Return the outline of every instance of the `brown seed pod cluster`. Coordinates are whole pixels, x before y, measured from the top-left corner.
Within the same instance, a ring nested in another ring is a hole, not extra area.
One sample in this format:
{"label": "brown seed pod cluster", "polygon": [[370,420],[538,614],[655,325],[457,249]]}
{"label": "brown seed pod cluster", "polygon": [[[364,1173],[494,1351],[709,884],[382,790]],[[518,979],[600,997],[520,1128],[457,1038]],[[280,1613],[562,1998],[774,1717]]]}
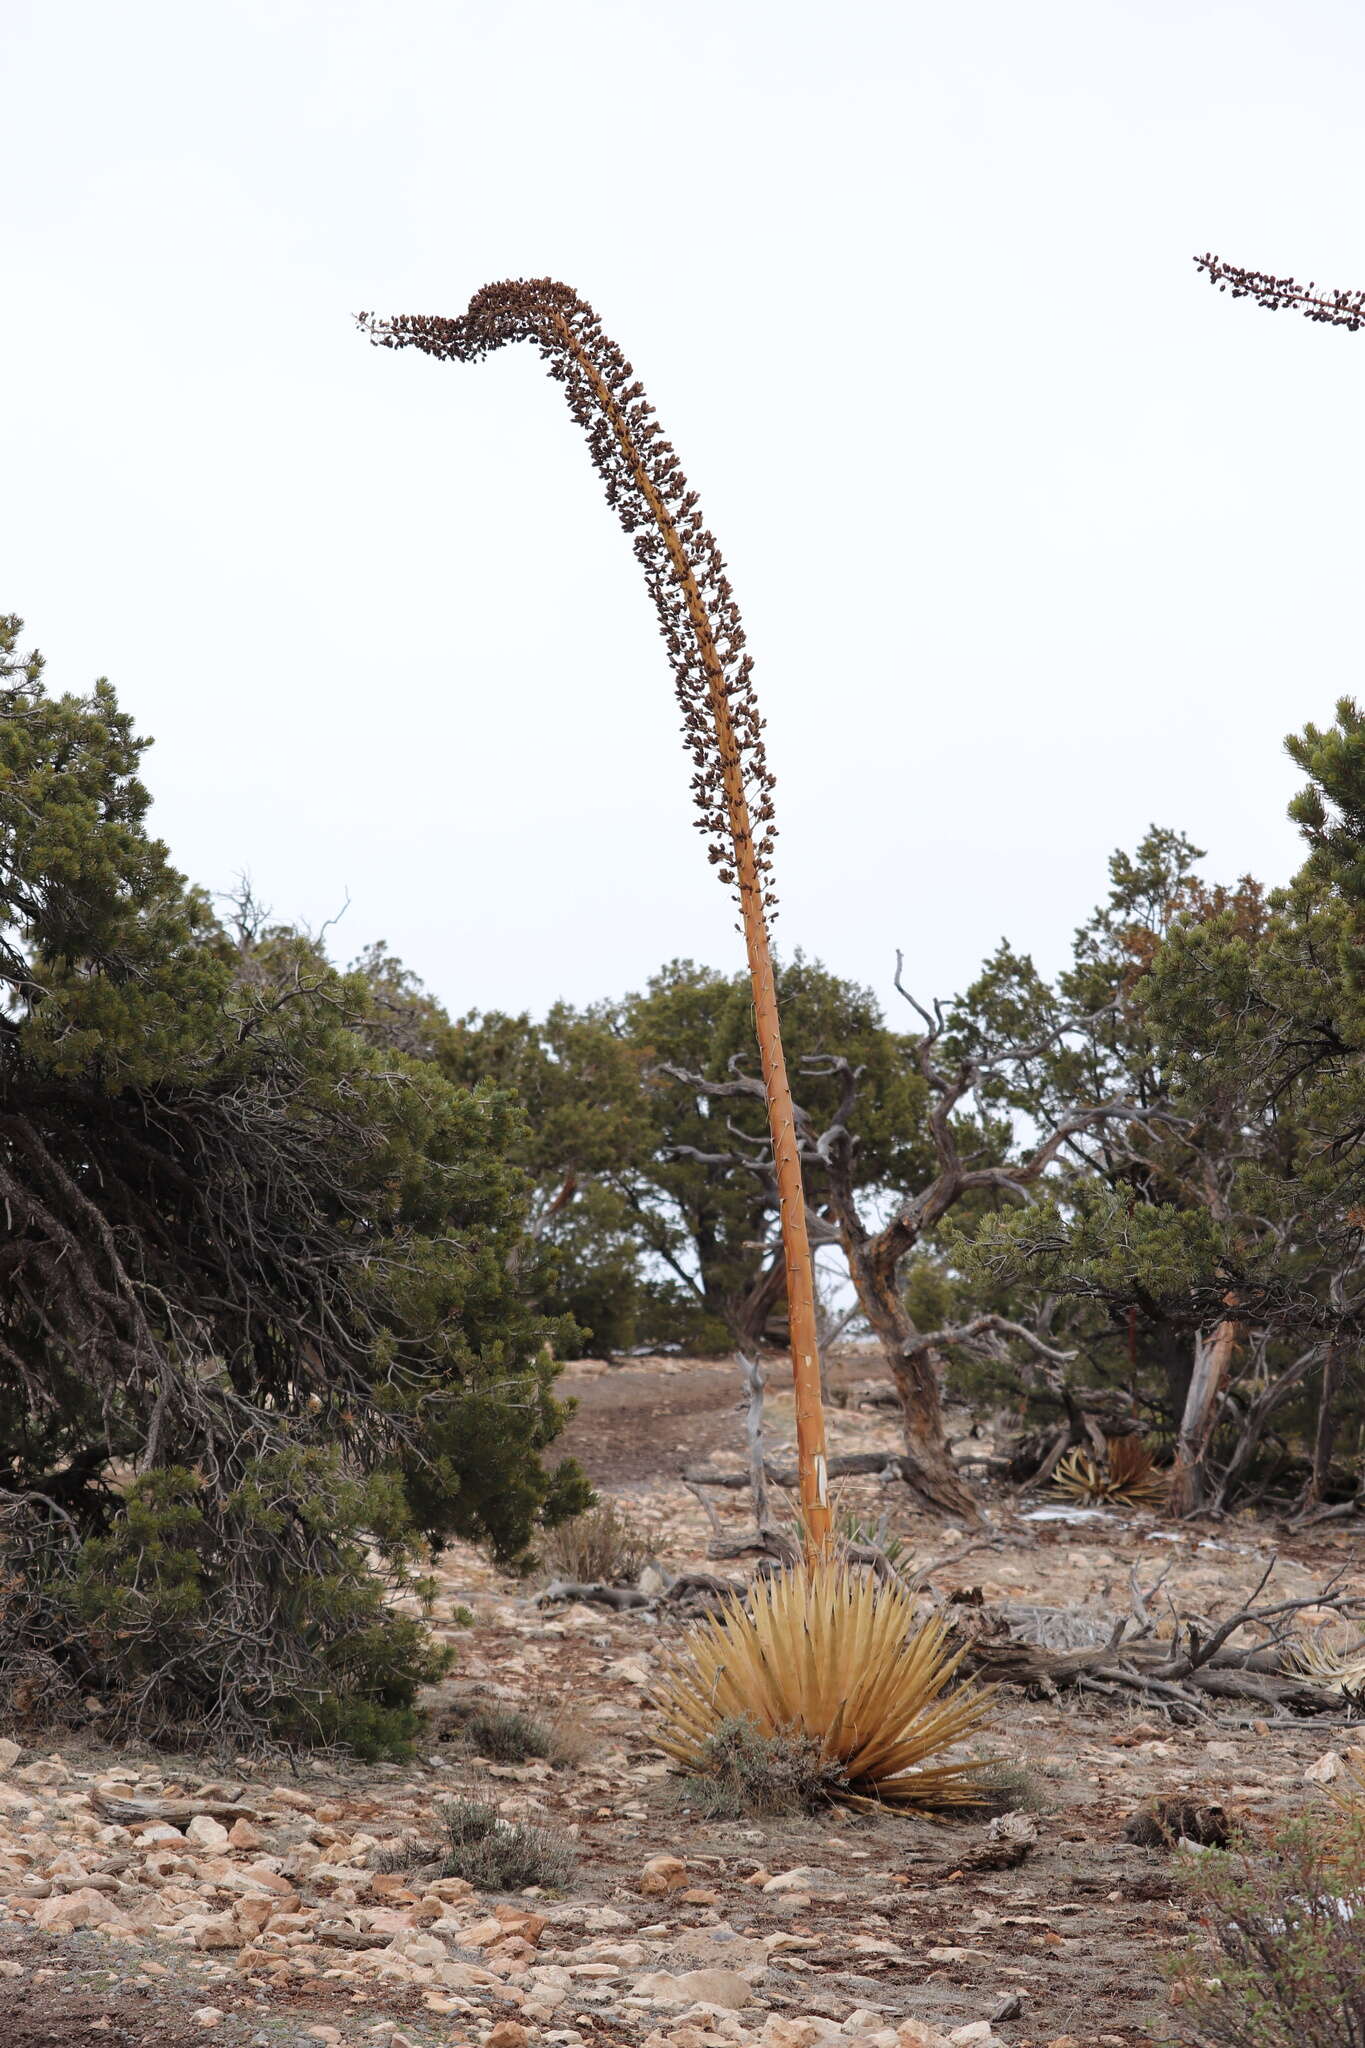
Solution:
{"label": "brown seed pod cluster", "polygon": [[1227,263],[1212,253],[1194,257],[1196,267],[1207,274],[1211,283],[1221,291],[1231,291],[1234,297],[1251,296],[1265,310],[1295,309],[1315,322],[1340,325],[1353,332],[1365,325],[1365,290],[1345,291],[1320,291],[1314,282],[1301,286],[1291,277],[1280,278]]}
{"label": "brown seed pod cluster", "polygon": [[693,761],[692,787],[710,858],[726,884],[754,893],[766,911],[776,907],[772,888],[773,792],[742,622],[720,551],[640,382],[590,305],[563,283],[543,278],[495,283],[477,291],[463,317],[359,315],[373,341],[385,347],[415,347],[440,358],[472,362],[511,342],[529,341],[539,349],[587,440],[594,465],[645,574],[673,669],[686,744]]}

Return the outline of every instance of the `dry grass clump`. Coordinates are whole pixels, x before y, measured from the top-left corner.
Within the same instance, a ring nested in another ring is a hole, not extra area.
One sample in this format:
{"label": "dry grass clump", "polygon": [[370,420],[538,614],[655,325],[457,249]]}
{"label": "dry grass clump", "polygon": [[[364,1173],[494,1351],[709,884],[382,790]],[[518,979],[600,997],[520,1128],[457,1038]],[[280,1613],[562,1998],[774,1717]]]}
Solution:
{"label": "dry grass clump", "polygon": [[465,1879],[481,1892],[518,1892],[532,1885],[554,1890],[568,1884],[577,1860],[568,1840],[556,1832],[522,1822],[506,1822],[492,1803],[477,1799],[458,1798],[439,1807],[437,1817],[442,1837],[435,1842],[410,1839],[383,1851],[375,1858],[375,1868],[388,1874],[420,1869]]}
{"label": "dry grass clump", "polygon": [[1104,1462],[1100,1463],[1084,1450],[1074,1449],[1058,1461],[1052,1481],[1054,1489],[1072,1499],[1096,1504],[1109,1502],[1131,1506],[1155,1506],[1167,1499],[1168,1477],[1157,1468],[1151,1447],[1135,1436],[1107,1438]]}
{"label": "dry grass clump", "polygon": [[550,1757],[554,1748],[552,1732],[535,1719],[516,1710],[493,1707],[481,1707],[473,1710],[462,1720],[460,1732],[464,1740],[477,1755],[499,1763],[516,1764]]}
{"label": "dry grass clump", "polygon": [[[909,1561],[909,1545],[903,1536],[892,1530],[885,1514],[874,1516],[860,1513],[856,1508],[836,1506],[833,1519],[833,1535],[837,1545],[878,1549],[891,1566],[898,1570]],[[804,1544],[804,1526],[798,1518],[797,1529]]]}
{"label": "dry grass clump", "polygon": [[624,1586],[634,1585],[652,1555],[648,1535],[626,1515],[615,1501],[608,1498],[545,1533],[540,1548],[541,1565],[554,1578],[575,1582]]}
{"label": "dry grass clump", "polygon": [[945,1650],[946,1625],[936,1617],[918,1624],[909,1589],[875,1579],[829,1557],[756,1583],[692,1629],[659,1686],[655,1701],[664,1721],[659,1745],[694,1778],[714,1772],[725,1750],[717,1741],[726,1725],[741,1721],[766,1739],[807,1740],[813,1747],[812,1767],[823,1774],[821,1797],[862,1808],[887,1803],[933,1809],[979,1804],[974,1782],[988,1766],[980,1759],[931,1762],[980,1724],[989,1694],[972,1687],[946,1691],[962,1655]]}
{"label": "dry grass clump", "polygon": [[1218,1951],[1211,1964],[1207,1953],[1187,1956],[1175,1986],[1182,2040],[1206,2048],[1365,2048],[1365,1804],[1339,1806],[1335,1819],[1302,1819],[1274,1836],[1263,1851],[1243,1842],[1228,1852],[1180,1859],[1187,1882]]}
{"label": "dry grass clump", "polygon": [[1057,1801],[1042,1781],[1028,1766],[1005,1757],[992,1757],[983,1760],[981,1774],[976,1787],[983,1811],[992,1815],[1019,1812],[1037,1814],[1052,1811]]}

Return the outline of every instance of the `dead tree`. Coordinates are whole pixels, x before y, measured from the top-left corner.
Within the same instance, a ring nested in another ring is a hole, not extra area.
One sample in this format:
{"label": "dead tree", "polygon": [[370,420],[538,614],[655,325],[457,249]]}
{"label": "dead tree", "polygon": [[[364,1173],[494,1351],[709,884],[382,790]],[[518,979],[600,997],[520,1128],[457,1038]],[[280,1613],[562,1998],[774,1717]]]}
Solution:
{"label": "dead tree", "polygon": [[1185,1517],[1201,1505],[1205,1476],[1205,1461],[1224,1389],[1230,1377],[1232,1361],[1241,1332],[1234,1318],[1223,1317],[1208,1336],[1196,1332],[1193,1368],[1177,1441],[1171,1480],[1170,1502],[1173,1513]]}

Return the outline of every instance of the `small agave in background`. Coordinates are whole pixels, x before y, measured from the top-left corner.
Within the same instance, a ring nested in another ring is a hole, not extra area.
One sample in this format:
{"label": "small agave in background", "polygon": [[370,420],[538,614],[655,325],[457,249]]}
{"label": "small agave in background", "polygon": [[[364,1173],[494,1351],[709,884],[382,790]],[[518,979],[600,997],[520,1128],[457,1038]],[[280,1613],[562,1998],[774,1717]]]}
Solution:
{"label": "small agave in background", "polygon": [[[1316,1633],[1296,1646],[1293,1653],[1293,1668],[1306,1682],[1324,1691],[1338,1694],[1350,1704],[1360,1704],[1365,1697],[1365,1637],[1356,1636],[1353,1640],[1343,1641],[1341,1628],[1329,1628]],[[1365,1783],[1361,1783],[1358,1796],[1365,1798]]]}
{"label": "small agave in background", "polygon": [[1166,1499],[1169,1480],[1156,1466],[1151,1448],[1134,1435],[1107,1439],[1103,1465],[1083,1450],[1075,1449],[1059,1460],[1053,1476],[1053,1488],[1071,1498],[1091,1502],[1110,1502],[1132,1506],[1156,1506]]}

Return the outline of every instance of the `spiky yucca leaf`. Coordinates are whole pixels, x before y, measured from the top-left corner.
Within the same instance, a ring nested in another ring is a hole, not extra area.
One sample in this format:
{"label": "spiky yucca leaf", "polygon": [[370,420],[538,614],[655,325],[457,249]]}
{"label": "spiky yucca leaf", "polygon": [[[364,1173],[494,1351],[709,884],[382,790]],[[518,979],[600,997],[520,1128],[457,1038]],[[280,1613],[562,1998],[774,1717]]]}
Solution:
{"label": "spiky yucca leaf", "polygon": [[1075,1449],[1059,1460],[1053,1476],[1053,1488],[1073,1498],[1090,1502],[1113,1502],[1129,1505],[1155,1505],[1166,1497],[1167,1479],[1156,1467],[1150,1447],[1133,1436],[1106,1439],[1106,1454],[1103,1466],[1083,1450]]}
{"label": "spiky yucca leaf", "polygon": [[1165,1498],[1168,1486],[1167,1477],[1156,1467],[1152,1449],[1138,1436],[1106,1439],[1107,1478],[1110,1497],[1137,1504],[1152,1504]]}
{"label": "spiky yucca leaf", "polygon": [[891,1803],[932,1808],[977,1804],[974,1777],[988,1765],[972,1761],[928,1762],[965,1737],[983,1719],[990,1692],[970,1687],[944,1695],[962,1654],[945,1650],[946,1625],[937,1618],[918,1624],[909,1590],[878,1580],[825,1556],[754,1585],[690,1631],[654,1695],[664,1723],[659,1745],[690,1772],[706,1774],[708,1741],[727,1720],[744,1719],[765,1735],[793,1734],[819,1741],[821,1758],[840,1781],[830,1796],[855,1807]]}
{"label": "spiky yucca leaf", "polygon": [[1295,1647],[1292,1661],[1295,1672],[1310,1684],[1353,1700],[1365,1690],[1365,1637],[1348,1642],[1341,1640],[1339,1632],[1323,1630]]}
{"label": "spiky yucca leaf", "polygon": [[1057,1461],[1051,1484],[1054,1490],[1072,1498],[1090,1502],[1103,1498],[1104,1476],[1100,1468],[1087,1452],[1074,1448]]}

